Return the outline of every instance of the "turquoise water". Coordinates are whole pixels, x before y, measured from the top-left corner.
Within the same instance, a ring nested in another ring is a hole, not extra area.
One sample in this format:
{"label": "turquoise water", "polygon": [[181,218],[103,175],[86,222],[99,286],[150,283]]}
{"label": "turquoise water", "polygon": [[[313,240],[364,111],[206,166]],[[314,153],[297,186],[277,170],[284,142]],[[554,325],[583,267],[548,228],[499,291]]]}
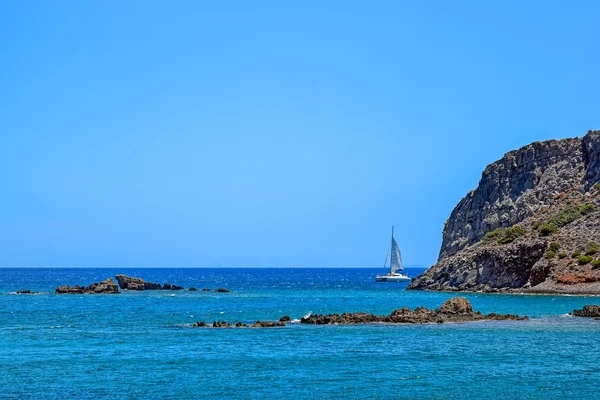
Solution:
{"label": "turquoise water", "polygon": [[[0,398],[177,398],[205,397],[264,398],[403,398],[444,399],[485,398],[508,399],[599,398],[600,366],[600,321],[566,316],[568,312],[587,304],[600,303],[600,298],[558,296],[466,295],[475,308],[484,312],[513,313],[532,316],[530,321],[483,322],[460,324],[397,326],[306,326],[294,324],[275,329],[195,329],[188,326],[196,321],[225,320],[229,322],[279,319],[285,313],[296,319],[308,313],[359,311],[386,314],[399,307],[437,307],[452,294],[404,291],[405,284],[374,282],[375,269],[117,269],[0,269]],[[64,284],[88,284],[122,272],[148,280],[188,286],[233,289],[232,293],[180,292],[142,292],[113,295],[53,295],[54,287]],[[28,289],[44,292],[38,295],[15,295],[15,290]]]}

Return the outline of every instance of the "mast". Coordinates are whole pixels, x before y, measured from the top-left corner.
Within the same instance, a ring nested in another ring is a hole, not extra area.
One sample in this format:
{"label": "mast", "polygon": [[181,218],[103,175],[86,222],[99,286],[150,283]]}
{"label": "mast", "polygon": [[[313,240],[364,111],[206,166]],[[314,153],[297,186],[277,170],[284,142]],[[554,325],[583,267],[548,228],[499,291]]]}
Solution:
{"label": "mast", "polygon": [[391,275],[393,274],[392,257],[392,252],[394,251],[393,247],[394,235],[394,226],[392,226],[392,232],[390,244],[390,270],[389,275]]}

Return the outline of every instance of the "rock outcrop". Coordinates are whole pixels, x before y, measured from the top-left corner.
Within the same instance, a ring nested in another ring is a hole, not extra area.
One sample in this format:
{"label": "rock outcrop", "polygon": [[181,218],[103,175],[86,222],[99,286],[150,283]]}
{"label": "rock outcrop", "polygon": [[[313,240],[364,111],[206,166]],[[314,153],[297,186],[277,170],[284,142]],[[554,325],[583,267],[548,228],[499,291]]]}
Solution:
{"label": "rock outcrop", "polygon": [[502,315],[493,313],[489,314],[482,314],[473,310],[471,303],[464,297],[456,297],[446,300],[439,309],[430,310],[424,307],[417,307],[413,312],[408,308],[394,310],[390,315],[386,316],[375,315],[361,312],[355,313],[332,314],[324,315],[311,315],[301,319],[301,324],[330,325],[369,324],[377,323],[396,324],[415,324],[436,323],[465,322],[491,320],[528,320],[527,316],[522,317],[520,316],[509,314]]}
{"label": "rock outcrop", "polygon": [[147,282],[140,278],[130,277],[126,275],[120,274],[115,276],[119,286],[123,290],[130,290],[134,291],[147,290],[160,290],[163,288],[160,284],[152,282]]}
{"label": "rock outcrop", "polygon": [[[486,314],[473,310],[471,303],[464,297],[454,297],[445,301],[440,308],[432,310],[422,307],[417,307],[413,312],[408,308],[394,310],[389,316],[381,316],[362,312],[324,315],[310,315],[301,319],[300,324],[327,325],[373,324],[377,323],[392,324],[415,324],[461,322],[483,321],[490,320],[528,320],[528,317],[509,314],[498,314],[494,313]],[[264,328],[282,327],[286,326],[286,322],[291,322],[291,318],[286,315],[281,317],[279,321],[257,321],[250,326],[238,321],[235,325],[222,321],[215,321],[211,324],[201,321],[194,323],[191,327],[212,328],[231,328],[235,327]]]}
{"label": "rock outcrop", "polygon": [[573,311],[574,316],[591,318],[600,319],[600,306],[596,305],[585,305],[582,309],[578,309]]}
{"label": "rock outcrop", "polygon": [[202,321],[198,321],[192,325],[192,327],[207,328],[264,328],[283,327],[287,325],[281,321],[257,321],[251,325],[240,322],[233,324],[228,323],[224,321],[215,321],[211,324],[207,324],[206,322]]}
{"label": "rock outcrop", "polygon": [[590,131],[582,138],[578,138],[537,142],[505,154],[503,158],[486,167],[477,188],[466,195],[453,210],[443,230],[441,249],[437,263],[411,282],[408,289],[459,291],[600,294],[600,184],[600,131]]}
{"label": "rock outcrop", "polygon": [[182,286],[172,285],[168,283],[165,283],[163,286],[163,290],[184,290],[184,288]]}
{"label": "rock outcrop", "polygon": [[130,277],[126,275],[120,274],[115,277],[117,280],[119,287],[123,290],[141,291],[142,290],[181,290],[185,289],[181,286],[168,284],[167,282],[163,285],[153,282],[147,282],[140,278]]}
{"label": "rock outcrop", "polygon": [[232,291],[225,288],[219,288],[214,291],[214,292],[225,293],[230,292]]}
{"label": "rock outcrop", "polygon": [[71,286],[66,285],[64,286],[59,286],[55,291],[56,294],[119,294],[119,286],[114,282],[112,278],[109,278],[99,283],[93,283],[88,286],[81,286],[77,285]]}

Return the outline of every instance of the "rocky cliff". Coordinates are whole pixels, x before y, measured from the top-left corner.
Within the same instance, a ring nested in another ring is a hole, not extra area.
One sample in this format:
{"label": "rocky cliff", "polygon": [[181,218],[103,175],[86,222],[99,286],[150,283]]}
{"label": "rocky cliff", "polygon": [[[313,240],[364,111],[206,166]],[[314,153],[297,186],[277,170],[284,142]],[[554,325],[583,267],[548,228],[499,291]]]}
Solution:
{"label": "rocky cliff", "polygon": [[412,282],[407,289],[480,291],[489,292],[588,293],[600,293],[600,183],[600,131],[590,131],[582,138],[536,142],[506,154],[499,160],[486,167],[477,188],[466,195],[453,210],[443,229],[441,249],[437,263]]}

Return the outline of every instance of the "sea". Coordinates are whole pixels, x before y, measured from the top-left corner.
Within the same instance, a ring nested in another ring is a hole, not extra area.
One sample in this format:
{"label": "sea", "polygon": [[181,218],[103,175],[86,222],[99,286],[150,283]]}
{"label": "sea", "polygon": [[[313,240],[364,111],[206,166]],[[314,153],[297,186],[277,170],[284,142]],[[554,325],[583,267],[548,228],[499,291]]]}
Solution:
{"label": "sea", "polygon": [[[0,268],[0,399],[183,399],[188,398],[303,399],[600,399],[600,321],[570,316],[573,310],[587,304],[600,304],[600,298],[576,296],[539,296],[495,294],[464,294],[478,311],[530,315],[529,321],[497,321],[451,324],[397,325],[311,326],[292,323],[283,328],[245,329],[206,329],[190,327],[195,321],[219,321],[252,323],[257,320],[277,320],[285,314],[296,320],[305,315],[362,311],[386,315],[399,308],[423,306],[434,309],[456,294],[405,290],[406,283],[376,283],[374,277],[381,270],[366,268],[62,268]],[[55,295],[57,285],[90,284],[121,273],[155,282],[197,287],[199,291],[158,291],[126,292],[116,295]],[[41,292],[34,295],[17,295],[23,288]],[[214,293],[220,287],[230,289],[231,293]],[[423,269],[406,270],[413,277]]]}

